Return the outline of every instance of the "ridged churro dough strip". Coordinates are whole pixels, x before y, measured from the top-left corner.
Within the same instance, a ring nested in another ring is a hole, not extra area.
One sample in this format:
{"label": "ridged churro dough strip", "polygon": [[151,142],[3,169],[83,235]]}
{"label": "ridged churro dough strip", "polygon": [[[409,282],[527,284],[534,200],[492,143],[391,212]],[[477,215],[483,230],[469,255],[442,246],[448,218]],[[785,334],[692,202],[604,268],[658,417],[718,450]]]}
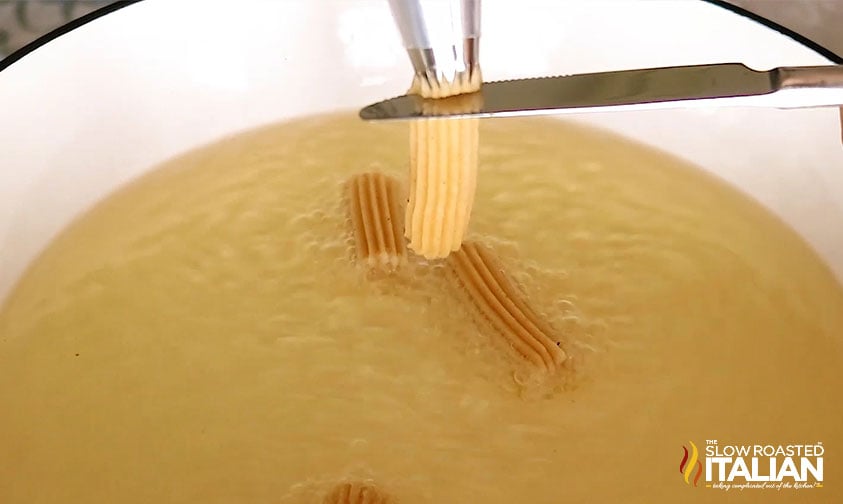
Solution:
{"label": "ridged churro dough strip", "polygon": [[346,183],[346,187],[357,258],[371,266],[380,266],[394,269],[406,260],[407,248],[402,228],[403,216],[401,215],[403,206],[400,183],[395,179],[380,173],[364,173],[353,177]]}
{"label": "ridged churro dough strip", "polygon": [[396,500],[372,484],[360,482],[347,482],[336,485],[325,497],[322,502],[324,504],[398,504]]}
{"label": "ridged churro dough strip", "polygon": [[521,356],[538,367],[551,371],[557,369],[567,358],[566,354],[559,346],[552,327],[535,312],[505,273],[501,263],[489,248],[481,244],[470,242],[464,242],[461,249],[450,256],[448,262],[450,269],[462,288],[466,290],[474,306]]}
{"label": "ridged churro dough strip", "polygon": [[[479,146],[479,121],[475,119],[431,119],[410,122],[410,193],[406,213],[405,232],[412,250],[429,259],[445,257],[460,246],[468,227],[476,189],[477,169],[477,153]],[[410,92],[429,99],[422,104],[423,109],[434,111],[438,109],[460,112],[474,111],[482,105],[482,97],[477,92],[483,83],[479,66],[460,73],[451,80],[416,76]]]}
{"label": "ridged churro dough strip", "polygon": [[460,246],[468,225],[475,195],[477,172],[477,150],[479,146],[479,119],[427,119],[410,122],[410,197],[406,214],[405,232],[412,250],[429,259],[445,257]]}
{"label": "ridged churro dough strip", "polygon": [[474,204],[477,184],[478,172],[479,128],[479,119],[467,119],[475,122],[461,129],[462,136],[461,140],[463,145],[467,145],[471,148],[463,149],[463,153],[467,158],[460,163],[461,171],[460,193],[459,201],[466,203],[458,207],[457,222],[462,224],[462,228],[454,227],[454,238],[457,247],[461,246],[463,238],[468,231],[471,212]]}

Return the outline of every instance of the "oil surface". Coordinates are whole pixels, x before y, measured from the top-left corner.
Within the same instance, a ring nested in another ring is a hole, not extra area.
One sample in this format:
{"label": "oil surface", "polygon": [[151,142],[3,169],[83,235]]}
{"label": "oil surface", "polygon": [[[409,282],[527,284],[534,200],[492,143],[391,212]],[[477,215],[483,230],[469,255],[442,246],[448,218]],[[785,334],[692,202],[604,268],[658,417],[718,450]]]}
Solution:
{"label": "oil surface", "polygon": [[838,397],[843,387],[843,291],[812,251],[792,232],[759,206],[694,168],[661,153],[611,135],[561,121],[511,119],[482,122],[479,181],[469,237],[493,245],[536,309],[557,329],[570,360],[563,372],[537,383],[522,384],[520,363],[474,322],[439,263],[414,260],[396,276],[371,275],[355,265],[341,184],[354,173],[376,170],[407,179],[407,125],[368,125],[346,115],[314,117],[240,134],[179,157],[113,195],[67,229],[31,267],[0,313],[0,502],[6,504],[119,502],[314,503],[340,480],[373,480],[402,503],[681,502],[726,499],[721,490],[687,485],[677,469],[688,441],[755,444],[824,443],[826,485],[819,489],[730,491],[731,498],[749,502],[834,502],[843,500],[843,407]]}

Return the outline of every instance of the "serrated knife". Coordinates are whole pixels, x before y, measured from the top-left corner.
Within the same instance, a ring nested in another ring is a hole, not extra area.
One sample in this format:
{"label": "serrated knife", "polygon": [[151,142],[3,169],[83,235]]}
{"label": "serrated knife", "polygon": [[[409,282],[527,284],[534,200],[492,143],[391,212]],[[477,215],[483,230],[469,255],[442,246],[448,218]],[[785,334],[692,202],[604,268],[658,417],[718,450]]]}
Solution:
{"label": "serrated knife", "polygon": [[370,105],[359,111],[363,120],[389,120],[434,117],[496,117],[596,112],[643,109],[713,106],[753,106],[779,108],[805,108],[843,105],[843,66],[781,67],[766,71],[753,70],[742,64],[731,63],[630,70],[491,82],[484,83],[481,90],[468,100],[456,101],[449,107],[447,100],[425,100],[415,95],[405,95]]}

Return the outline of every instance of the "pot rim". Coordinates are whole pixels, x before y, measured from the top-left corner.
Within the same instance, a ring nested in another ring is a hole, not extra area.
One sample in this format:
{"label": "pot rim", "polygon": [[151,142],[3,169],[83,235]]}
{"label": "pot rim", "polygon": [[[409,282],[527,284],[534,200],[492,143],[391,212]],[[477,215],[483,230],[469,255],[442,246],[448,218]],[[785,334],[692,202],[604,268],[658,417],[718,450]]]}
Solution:
{"label": "pot rim", "polygon": [[[0,73],[4,70],[34,51],[53,40],[82,26],[128,6],[141,2],[143,0],[118,0],[113,3],[102,7],[73,20],[39,37],[0,60]],[[843,65],[843,57],[831,50],[803,35],[767,18],[736,5],[731,4],[724,0],[699,0],[712,5],[727,10],[748,19],[788,37],[794,41],[814,51],[834,64]]]}

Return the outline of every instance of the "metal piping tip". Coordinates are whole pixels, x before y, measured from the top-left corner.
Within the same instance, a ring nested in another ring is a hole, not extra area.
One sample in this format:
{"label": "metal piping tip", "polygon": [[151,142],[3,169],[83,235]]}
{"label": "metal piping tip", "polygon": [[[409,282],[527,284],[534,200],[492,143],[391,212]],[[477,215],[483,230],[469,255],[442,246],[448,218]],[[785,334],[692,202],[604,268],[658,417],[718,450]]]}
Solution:
{"label": "metal piping tip", "polygon": [[415,74],[414,81],[410,91],[426,97],[437,98],[479,90],[482,80],[479,66],[480,0],[390,0],[393,15],[400,31]]}

